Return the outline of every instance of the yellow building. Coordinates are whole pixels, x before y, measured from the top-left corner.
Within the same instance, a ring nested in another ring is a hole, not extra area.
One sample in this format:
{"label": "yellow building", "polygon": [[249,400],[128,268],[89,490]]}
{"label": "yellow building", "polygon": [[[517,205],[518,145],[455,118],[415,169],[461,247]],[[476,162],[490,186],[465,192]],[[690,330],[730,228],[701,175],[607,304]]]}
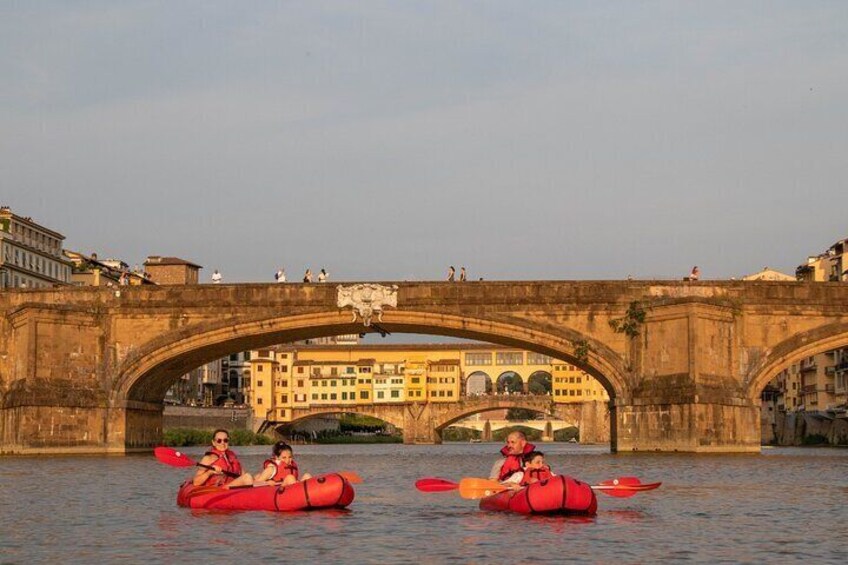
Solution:
{"label": "yellow building", "polygon": [[552,386],[554,401],[560,403],[576,403],[600,400],[609,400],[609,396],[600,382],[573,365],[558,361],[553,365],[552,378]]}
{"label": "yellow building", "polygon": [[427,369],[427,397],[430,402],[455,402],[459,399],[461,394],[462,374],[461,363],[460,359],[449,359],[441,359],[428,362]]}
{"label": "yellow building", "polygon": [[829,281],[833,282],[848,281],[848,238],[837,241],[822,254],[815,256],[810,256],[805,264],[798,266],[796,270],[796,276],[798,280],[811,281]]}
{"label": "yellow building", "polygon": [[420,344],[378,345],[304,344],[280,346],[251,352],[251,377],[246,384],[246,398],[257,418],[278,422],[291,421],[292,409],[319,406],[348,406],[389,403],[418,402],[456,403],[462,396],[509,390],[513,393],[532,393],[551,394],[556,402],[607,401],[609,397],[600,383],[576,367],[542,354],[487,344]]}

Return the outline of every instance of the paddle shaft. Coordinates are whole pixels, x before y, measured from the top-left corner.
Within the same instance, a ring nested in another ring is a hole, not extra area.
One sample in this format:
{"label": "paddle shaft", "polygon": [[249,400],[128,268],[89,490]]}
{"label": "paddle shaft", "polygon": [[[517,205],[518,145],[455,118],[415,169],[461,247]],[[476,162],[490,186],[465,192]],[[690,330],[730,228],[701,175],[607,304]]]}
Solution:
{"label": "paddle shaft", "polygon": [[[210,470],[215,471],[220,471],[219,469],[213,466],[204,464],[197,462],[196,466],[204,468]],[[239,478],[240,474],[229,471],[220,470],[223,474],[230,477],[235,478]]]}

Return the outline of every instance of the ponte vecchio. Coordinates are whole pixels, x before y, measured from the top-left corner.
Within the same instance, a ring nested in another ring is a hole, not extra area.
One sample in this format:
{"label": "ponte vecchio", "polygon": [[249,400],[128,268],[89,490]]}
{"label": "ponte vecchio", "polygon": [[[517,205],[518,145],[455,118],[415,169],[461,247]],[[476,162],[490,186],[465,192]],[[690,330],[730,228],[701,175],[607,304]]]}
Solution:
{"label": "ponte vecchio", "polygon": [[[573,363],[603,383],[610,395],[609,422],[612,451],[755,452],[760,449],[760,394],[764,386],[786,365],[827,350],[848,345],[848,284],[836,283],[720,281],[684,282],[652,281],[390,282],[368,284],[255,284],[5,290],[1,295],[0,377],[0,453],[117,453],[150,448],[161,440],[164,393],[180,375],[204,363],[234,352],[316,337],[374,330],[462,337],[531,350]],[[486,405],[479,403],[463,408],[461,399],[448,415],[439,415],[424,402],[410,402],[400,423],[409,441],[437,441],[431,429]]]}

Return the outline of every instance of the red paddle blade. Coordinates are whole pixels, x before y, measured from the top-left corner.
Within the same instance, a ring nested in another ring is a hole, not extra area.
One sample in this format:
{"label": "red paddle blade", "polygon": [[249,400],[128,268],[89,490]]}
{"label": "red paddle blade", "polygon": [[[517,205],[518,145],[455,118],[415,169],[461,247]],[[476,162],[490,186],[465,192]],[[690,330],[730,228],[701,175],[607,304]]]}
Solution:
{"label": "red paddle blade", "polygon": [[154,449],[154,455],[159,461],[165,464],[177,467],[190,467],[195,465],[195,461],[181,452],[169,447],[159,446]]}
{"label": "red paddle blade", "polygon": [[659,482],[644,484],[636,477],[620,477],[620,478],[604,481],[596,486],[592,486],[593,489],[601,492],[604,494],[615,497],[625,498],[633,496],[638,493],[658,488],[663,483]]}
{"label": "red paddle blade", "polygon": [[437,478],[423,478],[416,481],[415,485],[417,489],[423,492],[442,492],[459,489],[459,484],[445,479]]}

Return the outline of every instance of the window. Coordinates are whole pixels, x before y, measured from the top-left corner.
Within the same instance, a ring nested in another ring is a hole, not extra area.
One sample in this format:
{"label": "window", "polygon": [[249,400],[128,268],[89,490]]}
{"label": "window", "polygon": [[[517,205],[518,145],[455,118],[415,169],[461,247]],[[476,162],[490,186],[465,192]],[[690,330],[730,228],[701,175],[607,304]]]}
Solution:
{"label": "window", "polygon": [[359,373],[369,373],[371,372],[371,368],[369,367],[359,367]]}
{"label": "window", "polygon": [[391,398],[399,398],[400,396],[400,391],[396,390],[391,390]]}
{"label": "window", "polygon": [[304,367],[300,366],[302,367],[298,367],[297,373],[299,374],[303,374],[304,372]]}
{"label": "window", "polygon": [[317,401],[318,399],[318,395],[317,393],[313,393],[312,395],[312,399],[313,401]]}
{"label": "window", "polygon": [[349,366],[345,368],[345,373],[348,374],[355,374],[355,368],[351,366]]}
{"label": "window", "polygon": [[[336,367],[331,367],[331,371],[330,372],[331,376],[337,376],[338,374],[338,368]],[[335,386],[334,384],[333,386]]]}
{"label": "window", "polygon": [[264,366],[262,364],[258,364],[260,365],[257,365],[257,372],[263,372],[264,370]]}
{"label": "window", "polygon": [[367,400],[369,397],[369,391],[360,391],[360,398],[364,400]]}
{"label": "window", "polygon": [[492,352],[475,352],[473,353],[465,353],[465,361],[466,365],[492,365]]}
{"label": "window", "polygon": [[283,394],[280,398],[281,398],[281,403],[285,404],[288,403],[288,396],[287,394]]}
{"label": "window", "polygon": [[327,400],[327,393],[322,393],[321,395],[321,399],[323,400]]}
{"label": "window", "polygon": [[278,370],[281,372],[288,372],[288,366],[286,365],[281,365]]}
{"label": "window", "polygon": [[330,400],[337,400],[337,394],[335,393],[331,393],[330,396]]}
{"label": "window", "polygon": [[518,365],[523,364],[523,352],[496,352],[496,365]]}
{"label": "window", "polygon": [[257,397],[257,403],[258,405],[262,405],[263,404],[263,400],[260,396],[258,399]]}
{"label": "window", "polygon": [[413,385],[414,384],[420,384],[420,378],[418,377],[412,377],[411,381]]}
{"label": "window", "polygon": [[527,364],[534,365],[549,365],[553,359],[551,357],[546,355],[534,352],[528,352],[527,357]]}
{"label": "window", "polygon": [[297,387],[301,388],[304,387],[304,380],[300,379],[297,382]]}
{"label": "window", "polygon": [[384,391],[377,391],[377,399],[383,399],[384,397]]}
{"label": "window", "polygon": [[337,385],[337,381],[335,380],[331,380],[330,382],[330,386],[332,387],[336,387]]}
{"label": "window", "polygon": [[356,392],[353,392],[353,391],[349,393],[349,399],[351,400],[355,400],[356,398]]}
{"label": "window", "polygon": [[347,396],[347,392],[342,392],[341,395],[341,400],[348,400]]}
{"label": "window", "polygon": [[257,382],[257,387],[262,387],[263,385],[263,381],[259,380]]}

